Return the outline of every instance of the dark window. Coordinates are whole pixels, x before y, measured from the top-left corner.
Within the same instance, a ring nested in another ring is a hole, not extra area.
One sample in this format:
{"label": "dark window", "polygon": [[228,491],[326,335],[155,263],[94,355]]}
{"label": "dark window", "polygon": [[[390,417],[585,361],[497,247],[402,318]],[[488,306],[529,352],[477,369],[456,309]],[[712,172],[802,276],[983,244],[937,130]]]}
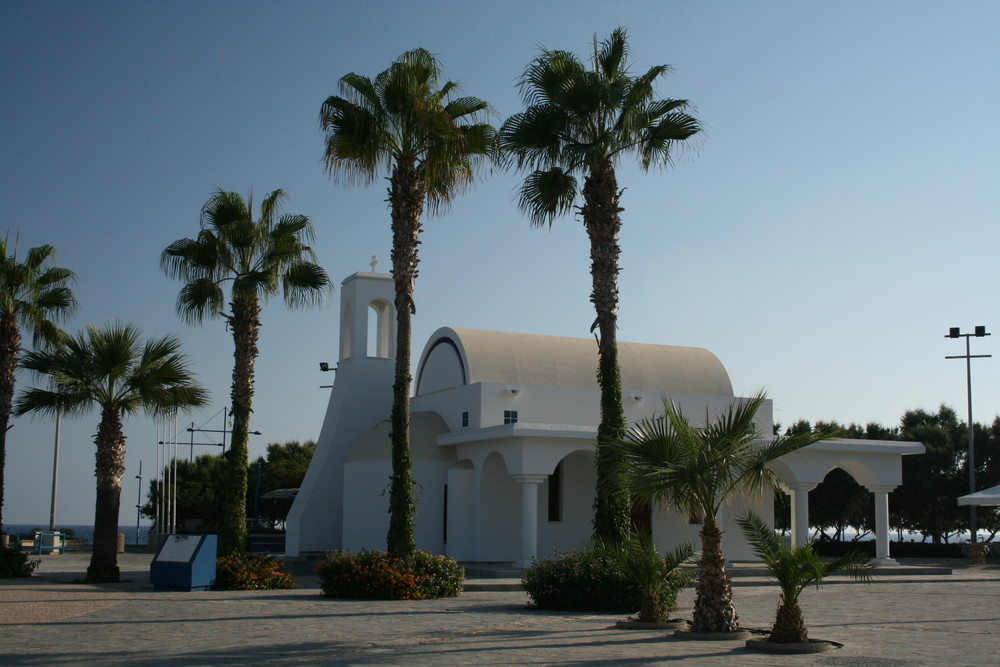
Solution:
{"label": "dark window", "polygon": [[443,511],[443,543],[447,545],[448,535],[448,486],[444,484]]}
{"label": "dark window", "polygon": [[548,522],[558,522],[562,520],[562,504],[561,500],[562,492],[562,482],[563,472],[562,461],[557,465],[552,475],[548,476]]}
{"label": "dark window", "polygon": [[504,410],[504,424],[512,424],[518,422],[518,412],[513,410]]}
{"label": "dark window", "polygon": [[469,423],[469,413],[467,412],[463,412],[462,415],[462,427],[468,427]]}

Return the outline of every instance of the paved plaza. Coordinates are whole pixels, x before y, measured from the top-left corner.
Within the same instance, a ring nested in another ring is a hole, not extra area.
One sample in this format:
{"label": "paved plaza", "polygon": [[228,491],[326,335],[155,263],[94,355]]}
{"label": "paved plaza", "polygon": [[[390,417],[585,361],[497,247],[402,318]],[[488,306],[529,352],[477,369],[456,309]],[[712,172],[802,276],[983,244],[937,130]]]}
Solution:
{"label": "paved plaza", "polygon": [[[839,642],[845,646],[825,654],[789,656],[762,655],[749,652],[741,642],[704,642],[675,639],[666,631],[617,630],[614,626],[620,615],[542,612],[531,609],[523,591],[468,590],[456,599],[424,601],[340,601],[321,598],[316,576],[299,577],[298,590],[253,592],[155,592],[147,581],[151,554],[121,554],[123,584],[94,586],[80,584],[90,554],[45,555],[35,578],[0,581],[0,665],[370,665],[669,665],[823,665],[831,667],[891,667],[909,665],[1000,665],[1000,565],[969,567],[958,561],[946,562],[954,574],[883,577],[867,586],[835,578],[821,590],[808,589],[801,600],[811,637]],[[742,626],[763,632],[770,624],[777,601],[777,589],[759,577],[738,578],[734,596]],[[681,594],[678,616],[690,616],[693,590]],[[500,583],[483,580],[472,585]]]}

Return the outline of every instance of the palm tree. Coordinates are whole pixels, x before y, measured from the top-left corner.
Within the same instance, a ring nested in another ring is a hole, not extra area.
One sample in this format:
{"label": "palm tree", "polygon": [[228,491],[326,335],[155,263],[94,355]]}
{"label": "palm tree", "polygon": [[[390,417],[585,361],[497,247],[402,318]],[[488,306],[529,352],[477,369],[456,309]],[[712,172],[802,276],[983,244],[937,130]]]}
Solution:
{"label": "palm tree", "polygon": [[124,472],[125,440],[122,417],[141,412],[152,415],[169,415],[177,410],[202,406],[206,403],[207,392],[195,383],[185,355],[180,353],[180,340],[171,336],[142,341],[140,329],[130,324],[116,323],[99,327],[91,325],[76,337],[68,337],[60,346],[28,353],[22,363],[22,367],[48,379],[52,389],[30,388],[19,396],[14,410],[17,415],[29,413],[81,415],[96,407],[102,414],[95,439],[97,489],[92,558],[85,577],[88,583],[118,582],[119,578],[116,549],[122,476]]}
{"label": "palm tree", "polygon": [[321,107],[320,122],[325,135],[325,168],[334,179],[371,184],[379,177],[388,176],[393,241],[391,255],[395,292],[396,322],[396,349],[391,422],[392,472],[390,487],[390,523],[387,536],[387,551],[398,556],[408,556],[415,550],[413,527],[415,509],[409,435],[411,319],[416,310],[412,293],[417,275],[419,234],[424,206],[434,213],[442,210],[473,181],[477,168],[491,149],[495,130],[481,120],[490,113],[488,103],[474,97],[456,96],[458,85],[449,81],[439,85],[440,65],[437,58],[422,48],[404,53],[374,80],[351,72],[340,79],[340,96],[329,96]]}
{"label": "palm tree", "polygon": [[56,250],[49,244],[28,249],[23,262],[18,259],[17,240],[12,254],[8,256],[8,241],[6,237],[0,241],[0,528],[3,524],[2,513],[4,498],[4,477],[6,434],[12,409],[18,357],[21,350],[22,328],[31,335],[33,346],[57,342],[63,334],[54,324],[66,318],[75,310],[76,300],[69,286],[76,280],[72,271],[52,266]]}
{"label": "palm tree", "polygon": [[649,534],[633,534],[627,542],[606,544],[599,540],[595,540],[598,549],[617,561],[628,578],[636,583],[641,593],[641,604],[635,620],[641,623],[661,623],[669,620],[669,613],[676,608],[676,595],[691,582],[691,572],[682,570],[680,566],[694,555],[694,549],[690,542],[683,542],[661,556]]}
{"label": "palm tree", "polygon": [[842,572],[857,580],[867,582],[872,581],[874,565],[867,555],[859,551],[852,551],[833,561],[825,561],[814,551],[811,542],[791,549],[787,547],[773,529],[754,513],[748,512],[736,520],[754,551],[762,560],[781,589],[781,597],[769,638],[774,643],[804,643],[809,639],[798,601],[801,592],[810,584],[819,588],[824,578],[831,574]]}
{"label": "palm tree", "polygon": [[[596,461],[599,492],[595,498],[594,535],[606,540],[621,541],[628,539],[630,501],[627,489],[612,485],[619,462],[602,443],[623,438],[625,429],[616,341],[621,217],[621,193],[616,178],[616,167],[624,156],[637,156],[642,170],[670,165],[673,146],[700,132],[698,121],[686,113],[687,101],[654,98],[654,83],[670,69],[661,64],[636,77],[629,74],[629,51],[625,29],[618,28],[598,47],[596,42],[590,70],[572,52],[544,50],[525,70],[519,84],[526,109],[506,120],[498,132],[498,149],[502,165],[530,171],[520,190],[519,207],[529,215],[532,226],[551,225],[555,217],[577,208],[591,243],[592,295],[596,316],[590,332],[598,331],[598,380],[601,391],[601,422],[598,432]],[[577,207],[578,176],[583,179],[582,205]]]}
{"label": "palm tree", "polygon": [[737,616],[732,600],[730,575],[726,572],[718,516],[721,506],[738,493],[754,495],[767,486],[776,487],[777,477],[767,465],[784,455],[822,439],[826,434],[811,432],[776,438],[763,443],[753,419],[766,399],[763,391],[730,406],[727,412],[702,427],[693,427],[674,405],[665,400],[664,414],[642,420],[630,429],[625,439],[607,445],[624,459],[626,476],[636,497],[674,507],[682,516],[702,516],[700,574],[697,585],[692,629],[696,632],[734,632],[738,630]]}
{"label": "palm tree", "polygon": [[[186,282],[177,299],[177,313],[188,323],[201,322],[207,317],[223,317],[233,337],[235,348],[231,395],[232,435],[231,447],[227,453],[227,477],[222,509],[223,519],[219,543],[220,556],[242,553],[246,544],[246,505],[249,425],[254,387],[254,366],[258,351],[261,304],[280,290],[287,306],[294,308],[320,303],[332,287],[326,273],[315,261],[315,256],[308,244],[314,237],[312,225],[306,216],[292,214],[280,215],[280,205],[287,195],[280,189],[266,195],[260,205],[260,218],[253,220],[252,197],[247,202],[239,194],[219,189],[204,206],[201,215],[201,230],[197,237],[177,240],[163,251],[160,264],[167,275]],[[225,311],[224,283],[230,283],[229,312]]]}

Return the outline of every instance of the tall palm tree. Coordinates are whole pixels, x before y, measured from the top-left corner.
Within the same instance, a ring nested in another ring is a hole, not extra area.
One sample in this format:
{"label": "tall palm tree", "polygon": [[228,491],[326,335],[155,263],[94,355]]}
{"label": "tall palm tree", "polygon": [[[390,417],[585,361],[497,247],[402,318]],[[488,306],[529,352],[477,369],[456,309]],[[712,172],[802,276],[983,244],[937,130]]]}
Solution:
{"label": "tall palm tree", "polygon": [[[205,204],[201,213],[201,230],[197,237],[177,240],[164,250],[161,257],[161,266],[168,276],[186,282],[177,299],[177,313],[188,323],[202,322],[207,316],[224,318],[233,337],[235,349],[231,394],[232,440],[227,454],[227,478],[222,510],[223,518],[219,547],[220,556],[241,553],[246,545],[246,506],[249,420],[251,414],[262,302],[281,291],[287,306],[293,308],[319,304],[332,287],[326,272],[316,263],[312,249],[307,245],[314,237],[312,225],[306,215],[280,214],[280,205],[287,195],[280,189],[267,194],[261,202],[259,219],[253,220],[252,197],[248,201],[238,194],[219,189]],[[226,313],[224,285],[230,283],[229,309]]]}
{"label": "tall palm tree", "polygon": [[329,96],[321,107],[320,122],[325,135],[325,168],[334,179],[371,184],[379,177],[388,176],[393,241],[391,255],[394,282],[397,332],[391,425],[392,469],[390,488],[390,523],[387,536],[387,550],[394,555],[407,556],[415,550],[413,531],[415,509],[409,437],[411,319],[416,310],[412,293],[417,275],[419,234],[425,205],[432,213],[442,210],[474,180],[476,169],[490,151],[494,135],[493,127],[482,121],[491,112],[487,103],[474,97],[458,96],[458,86],[453,82],[439,83],[441,68],[436,57],[422,48],[404,53],[374,80],[351,72],[340,79],[340,96]]}
{"label": "tall palm tree", "polygon": [[4,479],[6,435],[12,409],[17,365],[22,343],[22,328],[31,335],[33,346],[57,342],[63,334],[56,326],[56,322],[63,320],[75,310],[76,300],[69,286],[76,280],[71,270],[52,266],[56,252],[50,244],[28,249],[23,261],[19,261],[16,240],[12,254],[8,255],[8,240],[5,236],[0,242],[0,528],[3,524],[2,513],[4,498]]}
{"label": "tall palm tree", "polygon": [[725,568],[718,517],[721,506],[738,493],[755,495],[766,486],[777,487],[777,477],[767,464],[787,454],[824,438],[824,433],[810,432],[763,441],[754,422],[754,417],[766,399],[763,391],[730,406],[727,412],[702,427],[693,427],[674,405],[665,400],[663,414],[642,420],[630,429],[625,439],[607,445],[624,458],[625,474],[636,497],[674,507],[682,516],[702,516],[700,574],[697,586],[692,629],[696,632],[735,632],[738,628],[738,618],[732,601],[731,580]]}
{"label": "tall palm tree", "polygon": [[[520,189],[519,207],[528,214],[533,226],[551,225],[554,218],[576,208],[589,235],[591,250],[592,295],[596,316],[590,332],[597,330],[599,361],[597,376],[601,391],[601,414],[596,457],[598,486],[603,489],[595,498],[594,535],[606,540],[623,541],[628,538],[630,501],[627,489],[610,484],[620,463],[602,443],[624,437],[625,429],[616,341],[621,217],[621,193],[616,178],[616,167],[625,156],[637,157],[642,170],[670,165],[673,147],[700,131],[698,121],[686,112],[687,101],[655,98],[653,84],[670,70],[666,65],[654,66],[638,77],[629,73],[629,49],[625,30],[619,27],[598,47],[596,42],[590,70],[574,53],[545,50],[526,67],[519,84],[526,109],[506,120],[498,132],[498,147],[501,164],[529,172]],[[576,206],[580,176],[583,180],[582,205]]]}
{"label": "tall palm tree", "polygon": [[778,643],[803,643],[808,641],[808,634],[798,601],[801,593],[807,586],[814,585],[819,588],[826,576],[842,572],[859,581],[869,582],[873,579],[874,564],[866,553],[854,550],[835,560],[824,560],[814,551],[811,543],[792,548],[786,547],[781,537],[756,514],[749,512],[737,518],[737,522],[754,551],[761,559],[781,589],[781,596],[774,623],[768,640]]}
{"label": "tall palm tree", "polygon": [[97,489],[92,558],[85,577],[88,583],[118,582],[119,578],[117,559],[117,537],[122,476],[124,472],[125,440],[122,417],[141,412],[152,415],[169,415],[175,411],[205,405],[206,391],[195,383],[186,356],[180,353],[180,341],[173,336],[143,340],[138,328],[130,324],[115,323],[101,327],[91,325],[75,337],[68,337],[61,346],[27,353],[21,366],[49,379],[51,389],[32,388],[22,393],[17,400],[15,414],[29,413],[81,415],[96,407],[102,414],[95,439]]}

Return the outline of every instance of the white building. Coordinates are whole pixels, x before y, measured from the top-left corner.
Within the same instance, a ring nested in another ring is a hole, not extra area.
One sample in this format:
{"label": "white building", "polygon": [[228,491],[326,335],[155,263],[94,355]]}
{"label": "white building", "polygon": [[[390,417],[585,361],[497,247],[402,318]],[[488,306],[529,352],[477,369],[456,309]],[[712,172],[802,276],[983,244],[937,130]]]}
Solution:
{"label": "white building", "polygon": [[[530,563],[531,559],[582,546],[591,535],[595,480],[593,453],[600,413],[596,380],[597,348],[595,340],[449,328],[444,326],[432,335],[419,359],[411,402],[411,444],[417,506],[415,533],[419,548],[465,561]],[[389,439],[395,340],[394,286],[389,274],[358,272],[342,282],[339,363],[316,453],[287,520],[286,552],[290,555],[331,550],[384,549],[388,522]],[[625,415],[630,422],[662,412],[664,398],[675,402],[688,418],[714,418],[737,400],[722,362],[706,349],[621,342],[619,348]],[[824,441],[780,460],[774,468],[793,499],[793,541],[799,545],[808,537],[808,492],[838,465],[875,494],[878,559],[888,564],[888,493],[901,483],[901,455],[924,452],[921,444],[863,440]],[[772,496],[767,492],[755,500],[739,499],[719,517],[725,535],[725,554],[734,561],[754,559],[732,518],[749,507],[769,521],[773,519]],[[698,543],[699,522],[655,506],[649,514],[635,518],[648,526],[661,549],[686,539]],[[761,434],[772,433],[772,405],[769,400],[756,417]]]}

